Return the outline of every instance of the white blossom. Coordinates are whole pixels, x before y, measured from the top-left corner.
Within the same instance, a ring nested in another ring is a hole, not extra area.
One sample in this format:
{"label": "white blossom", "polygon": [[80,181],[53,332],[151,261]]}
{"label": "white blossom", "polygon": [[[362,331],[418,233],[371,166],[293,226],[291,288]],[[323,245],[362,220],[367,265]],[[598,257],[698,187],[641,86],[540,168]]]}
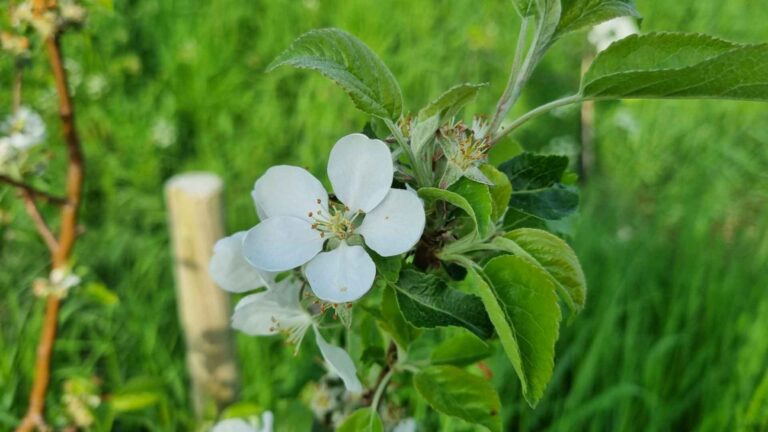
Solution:
{"label": "white blossom", "polygon": [[274,426],[274,417],[272,411],[264,411],[258,421],[246,421],[245,419],[237,418],[224,419],[218,422],[211,430],[211,432],[273,432]]}
{"label": "white blossom", "polygon": [[3,140],[6,146],[9,145],[14,151],[24,151],[39,144],[45,139],[46,133],[45,125],[39,114],[26,107],[20,107],[17,112],[8,117],[0,126],[0,130],[5,136]]}
{"label": "white blossom", "polygon": [[611,44],[628,36],[638,33],[638,29],[635,19],[628,17],[619,17],[594,26],[588,35],[588,39],[591,44],[595,46],[598,53],[608,48]]}
{"label": "white blossom", "polygon": [[262,221],[248,232],[243,243],[246,259],[255,267],[265,271],[283,271],[303,266],[305,275],[315,295],[325,301],[336,303],[350,302],[359,299],[371,288],[376,272],[374,262],[361,243],[382,256],[394,256],[407,252],[417,243],[424,229],[425,219],[423,204],[416,194],[406,190],[391,188],[394,170],[390,152],[386,144],[378,140],[372,140],[361,134],[351,134],[340,139],[332,149],[328,164],[328,175],[339,203],[329,201],[329,196],[322,184],[306,170],[292,166],[276,166],[271,168],[256,182],[252,193],[258,213]]}
{"label": "white blossom", "polygon": [[250,335],[268,336],[278,334],[284,334],[297,350],[310,327],[314,329],[316,342],[328,366],[329,370],[340,377],[349,391],[355,393],[362,392],[362,386],[356,375],[356,369],[350,357],[343,349],[330,345],[322,336],[312,315],[301,305],[300,298],[302,282],[289,275],[278,281],[275,274],[258,270],[245,260],[243,248],[243,241],[247,232],[238,232],[232,236],[219,240],[214,248],[214,254],[210,262],[209,269],[212,278],[221,288],[231,292],[240,293],[262,288],[267,289],[246,296],[236,305],[232,318],[232,327]]}

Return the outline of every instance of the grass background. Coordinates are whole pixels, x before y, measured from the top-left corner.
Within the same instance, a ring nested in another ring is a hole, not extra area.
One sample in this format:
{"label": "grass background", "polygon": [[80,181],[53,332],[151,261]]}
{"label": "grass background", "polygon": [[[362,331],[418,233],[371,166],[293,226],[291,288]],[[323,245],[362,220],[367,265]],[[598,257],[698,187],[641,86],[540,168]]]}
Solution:
{"label": "grass background", "polygon": [[[86,228],[76,256],[87,281],[103,283],[108,293],[93,286],[73,294],[63,306],[48,407],[55,426],[67,423],[62,393],[65,379],[98,377],[104,394],[131,394],[134,408],[102,423],[116,430],[189,431],[195,427],[188,405],[183,344],[177,322],[162,183],[175,173],[198,169],[214,171],[225,178],[228,231],[249,228],[256,220],[248,192],[257,176],[276,162],[303,165],[322,177],[328,150],[339,136],[361,129],[366,120],[336,87],[311,73],[280,71],[265,76],[263,68],[299,34],[314,27],[339,26],[360,37],[384,59],[399,80],[409,109],[416,110],[453,83],[489,81],[490,85],[464,113],[489,112],[505,83],[518,21],[507,1],[306,0],[298,1],[197,0],[175,1],[136,0],[94,7],[88,29],[66,37],[65,46],[89,166],[82,222]],[[523,404],[513,372],[494,359],[495,382],[502,393],[509,430],[674,431],[768,430],[768,175],[768,106],[755,103],[719,102],[634,101],[597,106],[597,170],[584,187],[581,216],[574,222],[572,243],[581,257],[590,286],[587,310],[561,334],[554,378],[535,411]],[[24,413],[43,308],[29,291],[33,280],[46,274],[45,251],[10,190],[1,189],[0,200],[0,430],[10,429]],[[309,415],[291,396],[306,380],[321,374],[310,352],[295,360],[278,340],[237,337],[243,377],[242,399],[276,411],[278,430],[292,430],[284,419]],[[678,2],[638,0],[645,30],[679,30],[709,33],[740,42],[768,41],[768,11],[749,0]],[[584,34],[560,41],[537,71],[517,110],[522,111],[575,90]],[[526,148],[573,154],[578,142],[578,111],[566,110],[533,121],[516,137]],[[41,111],[48,120],[51,146],[59,149],[54,95],[42,52],[38,52],[25,79],[25,102]],[[11,60],[0,57],[0,112],[10,105]],[[443,421],[440,430],[466,430],[466,425]]]}

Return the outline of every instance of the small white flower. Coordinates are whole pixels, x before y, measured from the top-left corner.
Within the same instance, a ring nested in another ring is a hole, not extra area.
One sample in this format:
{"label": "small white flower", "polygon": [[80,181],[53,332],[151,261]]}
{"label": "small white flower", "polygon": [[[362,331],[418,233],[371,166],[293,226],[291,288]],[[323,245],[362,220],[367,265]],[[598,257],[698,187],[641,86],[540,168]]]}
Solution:
{"label": "small white flower", "polygon": [[397,423],[392,430],[392,432],[417,432],[417,421],[413,418],[406,418]]}
{"label": "small white flower", "polygon": [[273,432],[274,417],[272,411],[264,411],[258,421],[248,421],[238,418],[225,419],[218,422],[211,430],[211,432]]}
{"label": "small white flower", "polygon": [[611,44],[628,36],[638,33],[638,29],[635,19],[628,17],[619,17],[600,24],[596,26],[589,32],[588,37],[589,42],[596,47],[598,53],[608,48]]}
{"label": "small white flower", "polygon": [[65,267],[52,270],[48,279],[36,279],[34,283],[33,290],[35,294],[40,297],[55,296],[61,298],[65,298],[71,289],[80,284],[81,278],[73,273],[70,268]]}
{"label": "small white flower", "polygon": [[236,305],[232,319],[232,327],[250,335],[270,336],[280,333],[286,334],[289,342],[298,348],[308,330],[313,327],[317,343],[330,371],[339,376],[345,384],[349,392],[358,393],[362,391],[362,386],[356,375],[356,370],[351,358],[343,349],[330,345],[321,335],[312,316],[302,307],[300,300],[301,282],[289,276],[276,283],[274,274],[258,270],[244,259],[243,242],[246,232],[238,232],[232,236],[219,240],[215,246],[209,269],[212,278],[221,288],[231,292],[241,293],[263,287],[268,289],[245,297]]}
{"label": "small white flower", "polygon": [[[276,166],[271,168],[256,182],[252,193],[261,222],[248,232],[243,242],[246,259],[254,266],[265,271],[284,271],[305,265],[304,272],[315,295],[326,301],[336,303],[350,302],[359,299],[371,288],[376,272],[374,262],[363,247],[353,243],[361,237],[367,246],[382,256],[394,256],[407,252],[417,243],[424,229],[425,215],[422,201],[414,194],[405,190],[391,188],[394,169],[390,152],[386,144],[378,140],[372,140],[361,134],[353,134],[344,137],[337,142],[331,152],[328,164],[328,176],[340,203],[329,203],[329,197],[321,183],[306,170],[291,166]],[[330,239],[339,246],[323,253],[324,247]]]}
{"label": "small white flower", "polygon": [[159,119],[154,124],[151,131],[152,139],[159,148],[168,148],[176,142],[177,138],[177,130],[175,125],[167,119]]}
{"label": "small white flower", "polygon": [[45,139],[46,133],[45,125],[39,114],[26,107],[20,107],[16,113],[10,116],[0,125],[0,129],[6,136],[7,143],[17,151],[21,151],[26,150],[39,144]]}

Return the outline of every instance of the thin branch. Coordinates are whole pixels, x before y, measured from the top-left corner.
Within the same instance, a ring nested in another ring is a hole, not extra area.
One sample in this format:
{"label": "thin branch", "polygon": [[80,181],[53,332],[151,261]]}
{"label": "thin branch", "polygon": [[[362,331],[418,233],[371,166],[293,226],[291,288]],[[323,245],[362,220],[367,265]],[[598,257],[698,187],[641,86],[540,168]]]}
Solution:
{"label": "thin branch", "polygon": [[57,205],[63,205],[68,202],[66,198],[53,195],[47,192],[43,191],[28,184],[14,179],[5,175],[0,175],[0,183],[4,183],[12,186],[21,189],[23,193],[30,195],[33,199]]}
{"label": "thin branch", "polygon": [[58,247],[58,243],[53,233],[46,223],[36,204],[33,196],[26,190],[22,189],[21,193],[27,212],[33,221],[38,232],[43,239],[51,253],[53,255]]}
{"label": "thin branch", "polygon": [[[81,200],[84,175],[84,162],[80,142],[76,128],[72,100],[68,89],[66,72],[63,66],[59,37],[60,33],[54,33],[45,40],[46,47],[59,98],[59,110],[63,135],[66,143],[68,158],[66,181],[66,201],[61,208],[61,225],[58,240],[58,246],[52,256],[53,269],[64,267],[68,264],[77,236],[77,228],[78,212]],[[44,427],[44,412],[46,395],[48,390],[52,358],[57,329],[60,300],[57,296],[48,296],[43,328],[37,352],[34,380],[27,413],[18,428],[16,432],[29,432],[35,427]],[[55,1],[34,0],[33,8],[35,13],[39,15],[48,7],[55,6]]]}
{"label": "thin branch", "polygon": [[510,125],[498,132],[498,134],[489,142],[492,146],[510,133],[530,120],[559,107],[582,102],[588,99],[578,94],[553,101],[538,107],[524,114],[513,121]]}

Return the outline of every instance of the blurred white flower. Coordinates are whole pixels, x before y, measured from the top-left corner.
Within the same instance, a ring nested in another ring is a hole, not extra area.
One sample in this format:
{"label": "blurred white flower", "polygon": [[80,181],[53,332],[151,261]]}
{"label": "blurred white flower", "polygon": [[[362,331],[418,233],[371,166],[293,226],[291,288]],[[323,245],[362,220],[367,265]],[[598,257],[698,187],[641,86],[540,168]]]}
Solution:
{"label": "blurred white flower", "polygon": [[243,250],[243,243],[247,232],[239,232],[231,236],[220,240],[214,246],[214,253],[209,266],[209,271],[212,278],[221,288],[234,293],[240,293],[264,287],[266,290],[246,296],[236,305],[232,319],[232,327],[250,335],[268,336],[281,333],[286,335],[289,342],[295,345],[297,350],[308,330],[313,327],[317,344],[329,370],[340,377],[349,391],[355,393],[362,392],[362,386],[356,375],[356,369],[350,357],[343,349],[330,345],[320,333],[313,318],[302,306],[300,300],[302,282],[290,276],[275,282],[275,274],[261,271],[255,268],[246,261]]}
{"label": "blurred white flower", "polygon": [[81,278],[73,273],[69,267],[53,269],[48,279],[36,279],[34,283],[33,290],[34,294],[40,297],[46,297],[52,295],[61,298],[65,298],[70,290],[80,284]]}
{"label": "blurred white flower", "polygon": [[104,95],[109,88],[109,84],[106,78],[103,74],[96,74],[88,77],[85,84],[85,89],[87,94],[93,99],[98,99]]}
{"label": "blurred white flower", "polygon": [[151,131],[152,140],[159,148],[168,148],[176,142],[177,136],[177,131],[175,125],[171,122],[165,119],[158,119],[154,124]]}
{"label": "blurred white flower", "polygon": [[273,426],[274,418],[272,411],[265,411],[258,420],[252,421],[248,421],[238,418],[224,419],[217,423],[211,430],[211,432],[273,432],[274,424]]}
{"label": "blurred white flower", "polygon": [[39,114],[26,107],[20,107],[17,112],[9,116],[0,126],[0,132],[6,135],[4,141],[17,151],[27,150],[41,143],[46,138],[46,129],[43,121]]}
{"label": "blurred white flower", "polygon": [[628,36],[639,32],[635,19],[628,17],[620,17],[605,22],[595,26],[588,34],[588,39],[591,44],[595,46],[598,53],[608,48],[611,44]]}
{"label": "blurred white flower", "polygon": [[392,432],[417,432],[417,421],[413,418],[406,418],[397,423],[392,430]]}
{"label": "blurred white flower", "polygon": [[[355,301],[368,292],[374,281],[376,269],[371,257],[359,243],[363,242],[381,256],[389,257],[407,252],[419,241],[425,225],[425,214],[422,202],[415,194],[406,190],[391,188],[394,170],[391,154],[386,144],[379,140],[372,140],[361,134],[353,134],[341,138],[332,149],[328,163],[328,176],[340,203],[329,203],[328,193],[320,182],[303,168],[283,165],[272,167],[256,182],[252,193],[261,222],[249,231],[243,241],[246,259],[254,266],[265,271],[284,271],[305,265],[304,272],[315,295],[326,302],[339,303]],[[327,240],[335,249],[323,252]]]}

